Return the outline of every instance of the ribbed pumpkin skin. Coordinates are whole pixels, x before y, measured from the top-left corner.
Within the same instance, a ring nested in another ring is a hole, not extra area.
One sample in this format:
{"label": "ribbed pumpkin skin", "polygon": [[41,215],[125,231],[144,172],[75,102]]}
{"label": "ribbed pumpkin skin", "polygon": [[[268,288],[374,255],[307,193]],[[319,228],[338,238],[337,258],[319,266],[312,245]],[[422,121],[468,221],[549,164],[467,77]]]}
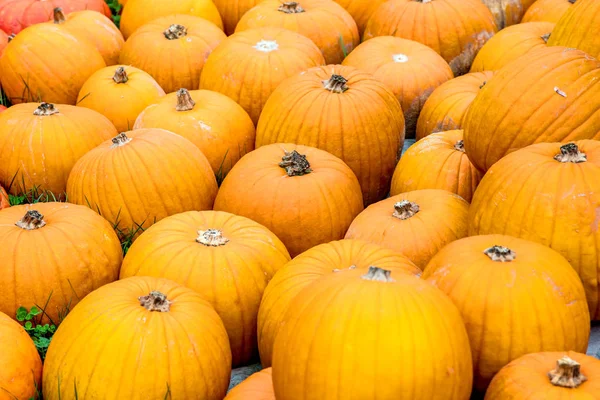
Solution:
{"label": "ribbed pumpkin skin", "polygon": [[[485,396],[485,400],[590,400],[596,398],[600,390],[600,361],[596,358],[575,352],[547,352],[528,354],[515,360],[503,368],[494,378]],[[565,355],[579,363],[581,367],[581,373],[588,379],[582,385],[575,389],[559,387],[551,384],[548,375],[556,366],[557,361]]]}
{"label": "ribbed pumpkin skin", "polygon": [[438,86],[454,77],[452,70],[443,58],[430,48],[415,41],[389,36],[374,38],[360,45],[344,60],[343,65],[351,66],[372,74],[390,88],[399,101],[403,110],[406,127],[406,137],[414,138],[419,113],[428,97]]}
{"label": "ribbed pumpkin skin", "polygon": [[559,141],[566,142],[575,140],[600,138],[600,65],[599,61],[578,50],[552,46],[533,51],[509,64],[495,75],[483,88],[476,97],[468,111],[463,124],[465,149],[470,159],[478,169],[485,171],[506,154],[534,143]]}
{"label": "ribbed pumpkin skin", "polygon": [[580,163],[560,163],[553,158],[561,152],[559,143],[543,143],[531,146],[508,155],[491,168],[481,182],[474,196],[469,216],[469,234],[505,234],[541,243],[550,247],[562,254],[579,274],[585,289],[592,319],[600,319],[600,293],[598,283],[600,276],[600,264],[598,250],[600,246],[600,234],[598,230],[600,199],[600,182],[596,178],[600,172],[600,144],[596,141],[578,141],[579,150],[587,155],[587,161]]}
{"label": "ribbed pumpkin skin", "polygon": [[554,24],[549,22],[533,22],[531,23],[523,23],[508,27],[499,32],[487,42],[479,52],[476,57],[471,68],[471,72],[492,71],[498,70],[512,61],[534,50],[547,47],[547,39],[543,35],[549,35],[554,28]]}
{"label": "ribbed pumpkin skin", "polygon": [[[35,305],[41,308],[48,302],[44,312],[56,325],[60,322],[66,311],[93,290],[117,279],[122,260],[122,250],[118,239],[110,224],[86,207],[65,203],[39,203],[32,205],[13,206],[0,212],[0,234],[3,239],[0,245],[0,252],[5,255],[2,268],[4,272],[0,277],[0,311],[12,317],[20,306],[30,308]],[[23,218],[28,210],[35,210],[42,214],[46,225],[34,230],[25,230],[14,224]]]}
{"label": "ribbed pumpkin skin", "polygon": [[[172,398],[176,399],[219,400],[224,398],[230,380],[231,358],[227,335],[223,324],[210,304],[194,291],[168,280],[148,277],[133,277],[109,284],[88,295],[80,304],[71,311],[53,338],[44,364],[43,387],[44,399],[53,400],[72,398],[75,381],[79,397],[85,399],[98,398],[113,400],[125,398],[135,400]],[[168,312],[150,311],[140,305],[138,298],[156,290],[165,295],[172,302]]]}
{"label": "ribbed pumpkin skin", "polygon": [[[117,65],[104,68],[96,72],[88,79],[79,92],[77,105],[95,110],[109,119],[119,132],[124,132],[132,129],[138,115],[149,105],[158,101],[165,93],[155,80],[147,73],[134,67],[123,65]],[[127,78],[127,82],[117,83],[114,79],[116,70],[120,67],[124,68]]]}
{"label": "ribbed pumpkin skin", "polygon": [[321,52],[311,40],[297,33],[278,28],[261,28],[248,30],[236,33],[223,41],[211,55],[207,61],[200,80],[200,88],[219,92],[228,96],[242,106],[256,125],[267,100],[276,88],[286,79],[312,67],[324,65],[325,61]]}
{"label": "ribbed pumpkin skin", "polygon": [[574,3],[575,0],[537,0],[527,11],[524,16],[522,22],[540,22],[544,21],[546,22],[557,23],[560,19],[571,7]]}
{"label": "ribbed pumpkin skin", "polygon": [[[212,211],[197,212],[192,211],[169,217],[155,224],[137,239],[128,252],[120,272],[121,279],[132,276],[152,276],[170,279],[195,290],[211,303],[223,321],[229,336],[234,366],[247,365],[257,355],[256,320],[260,303],[265,287],[276,271],[291,259],[282,242],[270,231],[252,220],[224,212]],[[201,236],[199,231],[206,231],[210,229],[217,229],[228,242],[214,247],[197,241]]]}
{"label": "ribbed pumpkin skin", "polygon": [[[365,204],[370,204],[384,198],[388,192],[392,173],[404,142],[404,117],[399,103],[391,91],[382,83],[371,75],[349,66],[330,66],[311,69],[284,82],[274,91],[265,106],[257,127],[256,148],[267,144],[289,142],[319,148],[341,158],[355,173],[361,185]],[[347,80],[348,91],[338,93],[325,89],[323,82],[329,80],[334,75],[339,75]]]}
{"label": "ribbed pumpkin skin", "polygon": [[13,106],[0,114],[0,184],[8,188],[11,183],[10,192],[15,195],[26,192],[34,187],[38,187],[38,192],[51,191],[57,199],[64,199],[67,181],[70,171],[79,158],[98,145],[116,135],[117,131],[107,118],[92,110],[75,106],[60,104],[54,106],[59,112],[52,115],[37,116],[33,114],[40,105],[39,103],[26,103]]}
{"label": "ribbed pumpkin skin", "polygon": [[489,9],[492,13],[498,30],[502,30],[506,27],[520,23],[525,10],[523,7],[522,0],[481,0]]}
{"label": "ribbed pumpkin skin", "polygon": [[462,129],[444,132],[434,133],[418,141],[404,153],[394,172],[390,191],[391,197],[406,192],[423,189],[442,189],[459,195],[469,203],[483,174],[472,165],[462,147],[463,134]]}
{"label": "ribbed pumpkin skin", "polygon": [[270,366],[272,362],[274,341],[281,328],[281,323],[293,300],[302,290],[316,281],[328,275],[354,266],[365,274],[371,265],[396,272],[393,273],[405,273],[415,275],[420,275],[421,271],[407,258],[401,254],[388,248],[358,240],[350,240],[346,239],[327,243],[316,246],[299,255],[278,271],[265,290],[258,314],[258,339],[261,362],[264,368]]}
{"label": "ribbed pumpkin skin", "polygon": [[[141,27],[126,41],[119,59],[120,64],[132,65],[150,74],[168,94],[182,88],[190,90],[197,89],[200,81],[200,77],[208,57],[215,48],[227,37],[219,28],[209,21],[194,16],[184,15],[173,15],[160,18],[147,23]],[[186,36],[175,39],[169,40],[164,33],[173,24],[183,25],[187,30]]]}
{"label": "ribbed pumpkin skin", "polygon": [[118,229],[124,232],[141,226],[145,229],[167,216],[187,211],[211,209],[217,190],[216,180],[206,157],[189,141],[176,134],[160,129],[140,129],[125,133],[131,140],[128,144],[114,147],[110,140],[103,143],[82,157],[72,169],[67,185],[67,193],[69,201],[88,206],[98,211],[109,221],[114,223],[118,221]]}
{"label": "ribbed pumpkin skin", "polygon": [[417,123],[416,136],[417,140],[421,139],[430,134],[435,132],[461,129],[465,115],[472,102],[482,86],[486,84],[488,80],[492,78],[494,72],[489,71],[483,72],[471,73],[455,78],[441,85],[429,96],[422,109]]}
{"label": "ribbed pumpkin skin", "polygon": [[61,27],[53,24],[38,24],[23,31],[10,41],[0,60],[0,82],[11,103],[15,104],[33,101],[42,101],[53,103],[75,105],[80,88],[89,77],[96,71],[106,66],[103,58],[93,44],[82,38],[78,39]]}
{"label": "ribbed pumpkin skin", "polygon": [[218,9],[222,18],[225,32],[229,35],[233,34],[240,19],[247,11],[262,2],[262,0],[212,0]]}
{"label": "ribbed pumpkin skin", "polygon": [[[280,400],[389,399],[432,400],[469,399],[472,381],[472,363],[467,334],[458,310],[442,292],[417,277],[396,271],[391,272],[391,282],[364,280],[365,270],[345,270],[330,274],[302,290],[294,299],[282,323],[282,328],[275,341],[273,364],[273,380],[276,398]],[[428,365],[427,370],[407,368],[400,373],[394,366]]]}
{"label": "ribbed pumpkin skin", "polygon": [[243,155],[254,150],[255,134],[255,129],[251,119],[242,107],[228,97],[216,92],[205,90],[188,91],[195,104],[193,109],[185,111],[176,110],[179,94],[171,93],[155,104],[150,105],[140,113],[134,125],[134,129],[145,128],[162,128],[182,136],[194,143],[206,156],[215,174],[226,175]]}
{"label": "ribbed pumpkin skin", "polygon": [[379,6],[387,0],[333,0],[339,4],[347,10],[351,15],[355,21],[358,27],[359,33],[361,37],[366,27],[368,21],[371,16]]}
{"label": "ribbed pumpkin skin", "polygon": [[417,41],[430,47],[443,57],[449,64],[456,76],[462,75],[468,72],[472,62],[479,50],[496,31],[494,19],[488,8],[479,0],[437,0],[429,2],[424,2],[412,0],[390,0],[380,5],[370,18],[364,34],[364,41],[374,37],[391,35]]}
{"label": "ribbed pumpkin skin", "polygon": [[356,24],[351,15],[342,7],[333,1],[329,0],[300,0],[295,3],[304,11],[287,13],[278,9],[292,3],[279,0],[264,0],[242,16],[236,28],[236,32],[252,29],[268,27],[274,27],[286,29],[296,32],[310,39],[322,51],[326,64],[340,64],[347,55],[361,42]]}
{"label": "ribbed pumpkin skin", "polygon": [[0,187],[0,210],[6,208],[10,207],[10,204],[8,195],[5,189],[1,186]]}
{"label": "ribbed pumpkin skin", "polygon": [[224,400],[276,400],[273,387],[272,374],[272,368],[267,368],[253,374],[231,390],[227,395]]}
{"label": "ribbed pumpkin skin", "polygon": [[578,0],[563,16],[557,23],[548,43],[551,46],[563,46],[571,48],[576,48],[583,51],[596,58],[600,58],[600,24],[597,23],[600,16],[600,3],[594,0]]}
{"label": "ribbed pumpkin skin", "polygon": [[[573,350],[585,352],[588,346],[590,319],[583,287],[577,275],[565,258],[550,248],[533,242],[502,235],[471,236],[451,243],[434,256],[425,269],[422,277],[447,294],[458,308],[464,320],[470,340],[473,359],[475,388],[484,392],[494,375],[505,365],[524,354],[541,351]],[[514,252],[516,258],[511,261],[494,261],[483,252],[494,246],[503,246]],[[548,327],[562,327],[559,329],[548,329]]]}
{"label": "ribbed pumpkin skin", "polygon": [[[366,208],[352,223],[346,234],[345,239],[359,239],[387,247],[405,255],[422,270],[432,257],[447,244],[453,241],[467,236],[467,219],[469,204],[461,197],[448,191],[436,189],[426,189],[403,193],[385,199]],[[404,200],[409,201],[418,205],[420,209],[417,213],[406,219],[401,219],[394,216],[395,209],[394,205]]]}
{"label": "ribbed pumpkin skin", "polygon": [[[292,258],[315,245],[343,238],[351,222],[364,208],[359,184],[351,170],[338,158],[316,148],[286,143],[279,143],[260,148],[244,156],[233,168],[222,183],[214,205],[215,210],[228,212],[252,219],[268,228],[284,243]],[[295,151],[306,157],[312,171],[302,176],[288,176],[285,169],[279,166],[285,153]]]}
{"label": "ribbed pumpkin skin", "polygon": [[188,15],[202,18],[211,22],[222,30],[223,26],[222,20],[218,10],[214,3],[210,0],[128,0],[127,5],[123,10],[121,17],[120,28],[126,40],[140,27],[162,17],[172,16],[178,14]]}

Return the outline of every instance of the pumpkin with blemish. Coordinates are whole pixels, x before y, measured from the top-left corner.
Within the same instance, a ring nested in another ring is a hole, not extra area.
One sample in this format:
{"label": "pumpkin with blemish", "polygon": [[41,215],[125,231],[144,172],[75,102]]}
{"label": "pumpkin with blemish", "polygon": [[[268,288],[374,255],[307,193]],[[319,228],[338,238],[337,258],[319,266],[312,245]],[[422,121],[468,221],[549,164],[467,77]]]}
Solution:
{"label": "pumpkin with blemish", "polygon": [[562,17],[576,2],[576,0],[536,0],[524,15],[522,22],[546,22],[557,23]]}
{"label": "pumpkin with blemish", "polygon": [[600,58],[600,25],[598,21],[600,17],[600,3],[596,0],[577,0],[576,4],[569,8],[557,23],[548,42],[549,46],[564,46],[570,48],[575,48],[585,52],[595,58]]}

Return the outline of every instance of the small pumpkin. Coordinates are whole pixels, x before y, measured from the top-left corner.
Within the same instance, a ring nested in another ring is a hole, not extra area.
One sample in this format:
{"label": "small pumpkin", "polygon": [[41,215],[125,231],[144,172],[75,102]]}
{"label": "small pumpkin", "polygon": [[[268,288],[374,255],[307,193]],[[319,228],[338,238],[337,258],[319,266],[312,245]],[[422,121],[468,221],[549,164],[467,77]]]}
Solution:
{"label": "small pumpkin", "polygon": [[6,191],[1,185],[0,187],[0,210],[6,208],[10,207],[9,197],[7,192]]}
{"label": "small pumpkin", "polygon": [[600,24],[597,23],[600,16],[600,2],[593,0],[577,0],[575,4],[569,8],[557,23],[548,42],[549,46],[564,46],[570,48],[575,48],[585,52],[595,58],[600,58]]}
{"label": "small pumpkin", "polygon": [[79,93],[77,105],[94,110],[108,118],[120,132],[131,130],[138,116],[147,106],[158,101],[166,94],[156,81],[147,73],[137,68],[123,65],[117,65],[104,68],[94,73],[84,84]]}
{"label": "small pumpkin", "polygon": [[491,11],[498,29],[501,30],[507,27],[520,23],[525,10],[524,9],[522,0],[481,0]]}
{"label": "small pumpkin", "polygon": [[175,93],[171,93],[156,103],[149,106],[140,113],[134,125],[134,129],[145,128],[160,128],[168,130],[186,138],[196,145],[204,154],[210,163],[213,170],[218,177],[224,177],[244,154],[254,150],[255,129],[251,119],[242,107],[225,95],[216,92],[205,90],[188,91],[182,88]]}
{"label": "small pumpkin", "polygon": [[464,150],[463,139],[463,131],[457,130],[444,132],[434,133],[418,141],[407,150],[396,167],[392,180],[390,194],[394,196],[406,192],[423,189],[442,189],[459,195],[469,203],[483,174],[475,168],[469,160]]}
{"label": "small pumpkin", "polygon": [[182,88],[192,90],[198,88],[200,77],[208,57],[211,53],[227,36],[221,30],[209,21],[198,17],[187,15],[171,15],[154,20],[145,24],[138,29],[129,37],[124,46],[119,59],[120,64],[134,66],[150,74],[168,94]]}
{"label": "small pumpkin", "polygon": [[236,32],[257,28],[274,27],[290,30],[298,33],[310,39],[322,51],[326,64],[339,64],[360,42],[357,26],[352,17],[345,9],[333,1],[329,0],[302,0],[296,1],[264,0],[243,15],[236,27]]}
{"label": "small pumpkin", "polygon": [[213,0],[219,11],[223,21],[224,26],[224,30],[227,35],[232,35],[235,31],[235,29],[241,17],[249,10],[263,1],[261,0]]}
{"label": "small pumpkin", "polygon": [[71,311],[52,339],[45,361],[43,375],[43,395],[46,400],[71,398],[75,386],[80,396],[109,399],[125,398],[133,400],[173,398],[186,399],[220,400],[224,398],[229,384],[231,368],[231,355],[226,331],[218,315],[209,303],[197,292],[168,280],[149,277],[132,277],[106,285],[87,296]]}
{"label": "small pumpkin", "polygon": [[[223,41],[209,57],[204,68],[200,82],[200,88],[215,91],[226,95],[242,106],[256,125],[267,100],[276,88],[287,78],[298,74],[306,69],[324,64],[323,56],[318,48],[311,40],[297,33],[278,28],[261,28],[247,30],[236,33]],[[223,76],[229,77],[223,80]]]}
{"label": "small pumpkin", "polygon": [[347,10],[356,22],[360,37],[362,37],[368,21],[379,5],[388,0],[335,0],[335,2],[339,4]]}
{"label": "small pumpkin", "polygon": [[[474,371],[474,387],[483,393],[494,376],[505,365],[524,354],[542,351],[572,350],[586,352],[590,329],[590,321],[583,287],[576,273],[564,257],[548,247],[529,241],[502,235],[471,236],[454,242],[435,255],[424,270],[423,278],[447,294],[458,308],[465,322],[471,345]],[[561,326],[561,329],[548,329],[549,326]],[[511,329],[507,329],[506,321],[510,321]]]}
{"label": "small pumpkin", "polygon": [[224,400],[276,400],[273,387],[272,374],[272,368],[267,368],[253,374],[238,385],[229,391]]}
{"label": "small pumpkin", "polygon": [[527,11],[524,16],[522,22],[546,22],[557,23],[561,18],[572,6],[578,0],[536,0],[533,4]]}

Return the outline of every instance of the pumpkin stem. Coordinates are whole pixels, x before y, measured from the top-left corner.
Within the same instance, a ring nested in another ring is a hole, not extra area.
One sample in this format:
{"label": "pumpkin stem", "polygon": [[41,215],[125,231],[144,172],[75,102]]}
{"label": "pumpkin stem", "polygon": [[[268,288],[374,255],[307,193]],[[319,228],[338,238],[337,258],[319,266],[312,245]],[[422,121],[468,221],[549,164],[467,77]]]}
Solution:
{"label": "pumpkin stem", "polygon": [[454,146],[455,149],[459,151],[464,153],[465,151],[464,146],[464,142],[463,140],[458,140]]}
{"label": "pumpkin stem", "polygon": [[487,81],[484,81],[479,87],[479,89],[482,89],[487,83]]}
{"label": "pumpkin stem", "polygon": [[164,36],[169,40],[175,40],[186,36],[187,34],[187,28],[181,25],[177,24],[173,24],[163,32]]}
{"label": "pumpkin stem", "polygon": [[550,382],[554,385],[566,388],[576,388],[588,379],[588,378],[581,374],[579,363],[567,356],[565,356],[558,360],[556,368],[548,373],[548,377],[550,378]]}
{"label": "pumpkin stem", "polygon": [[431,2],[433,0],[415,0],[418,2],[425,3],[423,4]]}
{"label": "pumpkin stem", "polygon": [[579,151],[577,144],[573,143],[569,143],[561,146],[560,149],[561,153],[556,155],[555,155],[554,159],[562,163],[568,163],[566,162],[577,163],[587,162],[587,155]]}
{"label": "pumpkin stem", "polygon": [[541,36],[541,38],[545,41],[543,42],[548,43],[548,41],[551,35],[551,32],[547,33]]}
{"label": "pumpkin stem", "polygon": [[223,236],[222,231],[215,229],[208,229],[204,231],[200,230],[198,232],[198,236],[196,240],[197,242],[206,246],[218,247],[224,245],[230,241],[229,239]]}
{"label": "pumpkin stem", "polygon": [[66,20],[66,18],[63,12],[61,7],[55,7],[53,11],[53,23],[56,24],[61,24],[65,22]]}
{"label": "pumpkin stem", "polygon": [[140,305],[150,311],[168,312],[170,309],[170,305],[173,303],[167,299],[166,295],[158,291],[151,291],[148,295],[139,297]]}
{"label": "pumpkin stem", "polygon": [[329,80],[322,81],[323,85],[325,89],[335,93],[342,93],[349,89],[347,85],[347,79],[340,75],[333,74]]}
{"label": "pumpkin stem", "polygon": [[311,172],[310,164],[307,160],[306,156],[300,154],[295,150],[288,152],[284,150],[285,154],[282,158],[282,160],[279,164],[280,167],[285,169],[288,176],[301,176],[307,174]]}
{"label": "pumpkin stem", "polygon": [[296,13],[302,13],[306,11],[300,6],[301,5],[297,2],[284,2],[278,9],[278,11],[283,12],[287,14]]}
{"label": "pumpkin stem", "polygon": [[395,203],[394,206],[395,211],[392,215],[393,217],[401,219],[401,220],[405,220],[410,218],[420,211],[420,208],[418,204],[411,202],[407,200],[403,200]]}
{"label": "pumpkin stem", "polygon": [[15,225],[20,228],[26,230],[33,230],[41,228],[47,224],[43,219],[44,216],[36,210],[28,210],[22,219],[16,222]]}
{"label": "pumpkin stem", "polygon": [[34,110],[33,115],[40,116],[48,116],[59,113],[59,109],[55,108],[54,104],[42,102],[38,107]]}
{"label": "pumpkin stem", "polygon": [[193,109],[195,105],[195,101],[192,98],[188,90],[184,88],[180,88],[176,93],[177,100],[176,111],[188,111]]}
{"label": "pumpkin stem", "polygon": [[132,138],[128,138],[125,133],[119,133],[116,137],[112,138],[112,143],[113,143],[111,147],[113,148],[126,145],[128,143],[132,140]]}
{"label": "pumpkin stem", "polygon": [[483,251],[492,261],[508,262],[513,261],[516,257],[516,253],[507,247],[495,245]]}
{"label": "pumpkin stem", "polygon": [[115,72],[114,76],[113,76],[112,80],[118,84],[125,83],[129,80],[129,79],[126,72],[124,67],[118,67]]}
{"label": "pumpkin stem", "polygon": [[16,35],[17,34],[13,33],[9,35],[8,38],[8,42],[12,41],[16,36]]}
{"label": "pumpkin stem", "polygon": [[391,270],[385,270],[375,266],[369,266],[368,272],[366,274],[361,276],[362,279],[371,281],[388,282],[394,282],[395,280],[391,278]]}

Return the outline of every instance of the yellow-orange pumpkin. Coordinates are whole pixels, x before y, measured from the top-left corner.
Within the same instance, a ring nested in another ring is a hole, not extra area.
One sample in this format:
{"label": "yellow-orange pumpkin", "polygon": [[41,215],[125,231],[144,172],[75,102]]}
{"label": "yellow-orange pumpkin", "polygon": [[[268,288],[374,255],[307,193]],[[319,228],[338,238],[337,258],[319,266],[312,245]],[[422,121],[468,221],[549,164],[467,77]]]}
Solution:
{"label": "yellow-orange pumpkin", "polygon": [[278,85],[287,78],[295,75],[309,68],[325,64],[323,56],[320,51],[311,40],[297,33],[278,28],[262,28],[248,30],[236,33],[223,41],[211,55],[207,61],[201,77],[200,88],[219,92],[228,96],[242,106],[256,125],[267,100]]}
{"label": "yellow-orange pumpkin", "polygon": [[525,10],[524,9],[522,0],[481,0],[489,9],[492,13],[498,30],[502,30],[506,27],[520,23]]}
{"label": "yellow-orange pumpkin", "polygon": [[276,400],[273,387],[272,374],[272,368],[267,368],[253,374],[231,390],[227,395],[224,400]]}
{"label": "yellow-orange pumpkin", "polygon": [[219,11],[223,21],[225,33],[229,35],[233,34],[240,19],[246,12],[258,4],[262,2],[262,0],[213,0]]}
{"label": "yellow-orange pumpkin", "polygon": [[577,0],[536,0],[533,4],[527,11],[524,16],[522,22],[546,22],[557,23],[560,19],[571,7]]}
{"label": "yellow-orange pumpkin", "polygon": [[353,18],[357,25],[361,38],[366,27],[368,21],[372,14],[374,13],[378,6],[388,0],[335,0],[335,2],[339,4],[347,10]]}
{"label": "yellow-orange pumpkin", "polygon": [[376,266],[399,273],[405,273],[415,275],[420,275],[421,271],[407,258],[401,254],[388,248],[358,240],[339,240],[320,245],[310,249],[295,258],[278,271],[265,290],[258,314],[258,339],[260,355],[262,366],[271,366],[275,339],[282,326],[281,323],[293,300],[303,289],[326,276],[347,269],[356,269],[366,274],[370,266]]}
{"label": "yellow-orange pumpkin", "polygon": [[52,339],[45,361],[43,375],[43,394],[45,400],[72,399],[75,387],[80,398],[124,399],[139,400],[171,398],[176,399],[220,400],[224,398],[229,384],[231,367],[231,355],[226,331],[218,315],[207,301],[197,292],[168,280],[149,277],[133,277],[109,284],[91,293],[72,310]]}
{"label": "yellow-orange pumpkin", "polygon": [[576,48],[585,52],[593,57],[600,58],[600,24],[597,22],[600,17],[600,2],[593,0],[578,0],[575,4],[567,10],[561,19],[557,22],[556,27],[553,31],[548,43],[551,46],[563,46],[571,48]]}

